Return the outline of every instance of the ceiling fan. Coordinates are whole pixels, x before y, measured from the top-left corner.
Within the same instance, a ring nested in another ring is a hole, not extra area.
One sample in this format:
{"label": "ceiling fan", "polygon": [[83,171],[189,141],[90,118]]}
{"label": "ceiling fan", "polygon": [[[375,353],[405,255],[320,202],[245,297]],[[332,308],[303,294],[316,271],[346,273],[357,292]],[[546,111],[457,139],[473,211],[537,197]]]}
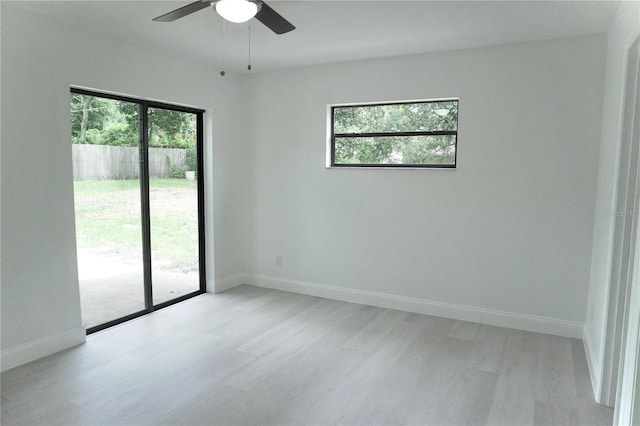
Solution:
{"label": "ceiling fan", "polygon": [[152,21],[163,22],[170,22],[186,16],[205,8],[212,6],[220,16],[229,21],[238,23],[247,21],[254,17],[278,35],[293,31],[296,27],[261,0],[199,0],[157,17]]}

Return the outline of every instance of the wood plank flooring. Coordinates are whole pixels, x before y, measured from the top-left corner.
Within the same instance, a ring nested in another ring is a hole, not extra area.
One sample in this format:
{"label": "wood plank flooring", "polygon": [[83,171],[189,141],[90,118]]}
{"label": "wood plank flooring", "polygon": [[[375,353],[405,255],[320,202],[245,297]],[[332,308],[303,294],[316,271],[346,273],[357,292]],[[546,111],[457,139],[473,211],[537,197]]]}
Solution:
{"label": "wood plank flooring", "polygon": [[594,403],[582,343],[577,340],[396,311],[247,286],[241,286],[217,295],[207,294],[88,337],[88,343],[2,373],[2,425],[487,425],[609,425],[612,421],[612,410]]}

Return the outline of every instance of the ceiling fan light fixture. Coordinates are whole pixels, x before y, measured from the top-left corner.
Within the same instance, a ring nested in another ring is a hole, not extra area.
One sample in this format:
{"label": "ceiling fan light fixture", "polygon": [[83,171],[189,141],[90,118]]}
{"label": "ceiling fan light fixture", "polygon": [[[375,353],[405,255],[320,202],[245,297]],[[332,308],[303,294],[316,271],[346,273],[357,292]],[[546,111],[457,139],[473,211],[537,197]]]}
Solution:
{"label": "ceiling fan light fixture", "polygon": [[231,22],[238,23],[246,22],[255,16],[260,9],[261,4],[256,0],[218,0],[212,5],[218,14],[226,20]]}

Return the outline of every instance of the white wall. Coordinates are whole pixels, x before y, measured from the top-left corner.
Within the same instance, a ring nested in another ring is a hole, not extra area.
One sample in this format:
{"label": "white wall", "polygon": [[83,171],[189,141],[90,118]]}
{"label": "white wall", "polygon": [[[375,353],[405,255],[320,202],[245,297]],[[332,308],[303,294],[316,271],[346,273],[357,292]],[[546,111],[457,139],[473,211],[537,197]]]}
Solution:
{"label": "white wall", "polygon": [[[251,138],[255,159],[253,170],[254,192],[252,257],[247,282],[260,285],[439,314],[578,337],[582,335],[587,303],[601,116],[606,41],[604,35],[579,38],[341,64],[258,74],[249,78],[247,92],[252,115]],[[337,103],[438,98],[460,97],[458,170],[365,170],[325,168],[326,104]],[[275,256],[283,255],[283,266],[276,266]]]}
{"label": "white wall", "polygon": [[244,171],[247,154],[242,141],[242,128],[236,120],[241,104],[237,99],[240,88],[239,80],[231,76],[221,79],[215,70],[160,52],[152,51],[97,37],[18,10],[2,1],[2,158],[1,163],[2,230],[2,353],[3,369],[81,341],[85,337],[81,324],[76,257],[69,115],[69,85],[77,85],[141,97],[189,105],[206,109],[206,188],[208,228],[208,286],[213,289],[214,250],[211,217],[215,217],[215,275],[219,280],[245,270],[244,260],[247,238],[243,225],[247,201],[242,195],[247,182]]}
{"label": "white wall", "polygon": [[598,172],[589,292],[588,310],[584,336],[596,400],[612,406],[613,401],[602,400],[603,365],[607,325],[614,226],[614,216],[605,213],[616,211],[616,196],[622,124],[623,104],[627,54],[632,42],[640,31],[640,2],[622,2],[619,6],[609,31],[607,46],[606,75]]}

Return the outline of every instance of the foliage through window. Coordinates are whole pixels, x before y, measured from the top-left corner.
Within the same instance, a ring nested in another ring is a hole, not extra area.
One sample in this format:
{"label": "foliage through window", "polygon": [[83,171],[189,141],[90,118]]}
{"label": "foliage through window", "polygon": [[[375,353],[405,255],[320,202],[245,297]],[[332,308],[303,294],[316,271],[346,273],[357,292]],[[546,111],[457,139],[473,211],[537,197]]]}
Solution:
{"label": "foliage through window", "polygon": [[455,168],[456,162],[458,100],[425,101],[381,104],[335,106],[331,107],[331,148],[330,167],[411,167],[434,168]]}
{"label": "foliage through window", "polygon": [[[135,103],[76,93],[71,93],[71,117],[72,143],[77,144],[109,145],[120,146],[138,146],[139,130],[139,106]],[[175,110],[160,108],[150,108],[148,112],[149,132],[149,147],[178,148],[190,148],[195,149],[196,133],[196,115]]]}

